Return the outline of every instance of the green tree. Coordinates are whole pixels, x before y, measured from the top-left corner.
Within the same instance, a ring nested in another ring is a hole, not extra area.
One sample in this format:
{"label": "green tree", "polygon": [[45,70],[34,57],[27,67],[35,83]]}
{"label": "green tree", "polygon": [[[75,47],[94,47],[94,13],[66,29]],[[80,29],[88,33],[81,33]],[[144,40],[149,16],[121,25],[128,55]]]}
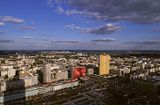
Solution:
{"label": "green tree", "polygon": [[1,64],[5,64],[5,60],[3,60],[2,59]]}
{"label": "green tree", "polygon": [[4,79],[8,79],[8,75],[6,74],[4,77]]}

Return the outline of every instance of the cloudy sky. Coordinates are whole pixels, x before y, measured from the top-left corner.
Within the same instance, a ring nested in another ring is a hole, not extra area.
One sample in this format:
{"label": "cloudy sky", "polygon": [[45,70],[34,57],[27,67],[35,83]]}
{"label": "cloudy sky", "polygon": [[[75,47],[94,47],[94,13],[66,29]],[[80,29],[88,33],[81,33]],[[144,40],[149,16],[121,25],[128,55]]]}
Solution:
{"label": "cloudy sky", "polygon": [[160,0],[0,0],[0,50],[63,50],[160,50]]}

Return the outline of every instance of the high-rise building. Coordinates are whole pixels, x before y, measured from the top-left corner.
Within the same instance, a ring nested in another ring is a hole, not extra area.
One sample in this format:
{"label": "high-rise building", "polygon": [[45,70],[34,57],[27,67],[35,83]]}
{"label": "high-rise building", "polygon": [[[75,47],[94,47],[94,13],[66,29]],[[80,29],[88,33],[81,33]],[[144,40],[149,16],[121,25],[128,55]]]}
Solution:
{"label": "high-rise building", "polygon": [[108,55],[104,53],[105,54],[101,54],[100,56],[100,60],[99,71],[99,75],[105,75],[109,74],[109,71],[110,67],[109,69],[110,63],[110,59],[112,58]]}
{"label": "high-rise building", "polygon": [[43,81],[44,83],[48,83],[51,82],[51,65],[49,64],[44,64],[43,75]]}

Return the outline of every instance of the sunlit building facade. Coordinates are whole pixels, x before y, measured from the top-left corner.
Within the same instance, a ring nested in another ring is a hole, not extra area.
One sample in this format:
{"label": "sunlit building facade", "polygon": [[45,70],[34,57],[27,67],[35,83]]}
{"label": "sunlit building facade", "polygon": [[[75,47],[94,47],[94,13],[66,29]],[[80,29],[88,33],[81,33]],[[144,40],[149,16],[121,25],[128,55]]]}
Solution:
{"label": "sunlit building facade", "polygon": [[100,56],[100,60],[99,71],[99,75],[105,75],[109,74],[109,71],[110,67],[109,69],[110,63],[110,59],[112,58],[108,55],[104,53],[105,54],[101,54]]}

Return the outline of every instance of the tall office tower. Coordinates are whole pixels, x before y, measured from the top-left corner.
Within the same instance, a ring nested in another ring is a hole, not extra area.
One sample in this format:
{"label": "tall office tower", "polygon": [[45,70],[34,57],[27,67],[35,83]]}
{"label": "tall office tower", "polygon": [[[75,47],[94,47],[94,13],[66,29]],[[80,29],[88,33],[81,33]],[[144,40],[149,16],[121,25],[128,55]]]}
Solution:
{"label": "tall office tower", "polygon": [[51,82],[51,65],[49,64],[44,64],[43,75],[43,81],[44,83],[48,83]]}
{"label": "tall office tower", "polygon": [[110,67],[109,69],[110,63],[110,59],[112,58],[108,55],[104,53],[105,54],[101,54],[100,56],[100,60],[99,71],[99,75],[104,75],[109,74],[109,71]]}

